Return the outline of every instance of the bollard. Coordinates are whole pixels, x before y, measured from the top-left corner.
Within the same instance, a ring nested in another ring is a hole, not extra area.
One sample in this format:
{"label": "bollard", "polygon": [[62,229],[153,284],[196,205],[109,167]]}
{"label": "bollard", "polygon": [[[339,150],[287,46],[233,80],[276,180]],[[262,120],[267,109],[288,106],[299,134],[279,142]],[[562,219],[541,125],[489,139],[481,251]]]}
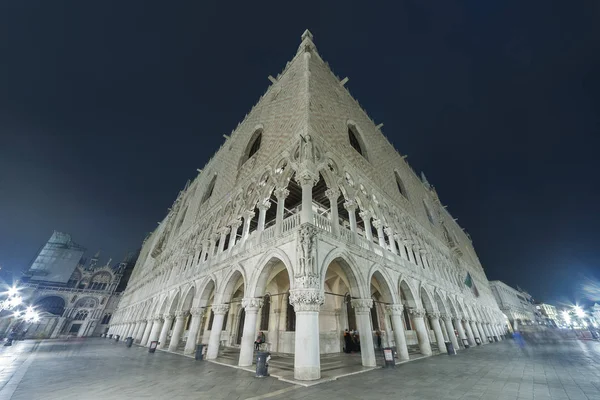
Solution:
{"label": "bollard", "polygon": [[493,342],[493,340],[492,336],[488,336],[488,342],[491,343]]}
{"label": "bollard", "polygon": [[111,339],[112,339],[113,335],[114,334],[109,334],[108,338]]}
{"label": "bollard", "polygon": [[268,362],[270,359],[270,353],[268,352],[258,352],[257,354],[256,367],[256,377],[260,378],[269,376],[268,371]]}
{"label": "bollard", "polygon": [[126,345],[128,348],[132,347],[133,341],[133,337],[127,337],[126,340]]}
{"label": "bollard", "polygon": [[445,344],[447,350],[447,354],[450,355],[456,355],[456,351],[454,348],[452,343],[448,341],[446,341]]}
{"label": "bollard", "polygon": [[495,342],[498,342],[499,341],[497,336],[493,336]]}
{"label": "bollard", "polygon": [[395,368],[395,365],[394,352],[392,348],[387,347],[382,349],[383,354],[384,358],[384,367],[387,368]]}
{"label": "bollard", "polygon": [[203,352],[205,347],[203,344],[199,344],[196,346],[195,359],[196,360],[203,360],[204,356]]}
{"label": "bollard", "polygon": [[481,345],[481,340],[478,336],[477,338],[476,336],[475,341],[478,346]]}
{"label": "bollard", "polygon": [[115,342],[118,342],[120,337],[120,335],[115,335]]}
{"label": "bollard", "polygon": [[159,343],[158,341],[152,341],[150,344],[149,349],[149,353],[155,353],[157,347]]}

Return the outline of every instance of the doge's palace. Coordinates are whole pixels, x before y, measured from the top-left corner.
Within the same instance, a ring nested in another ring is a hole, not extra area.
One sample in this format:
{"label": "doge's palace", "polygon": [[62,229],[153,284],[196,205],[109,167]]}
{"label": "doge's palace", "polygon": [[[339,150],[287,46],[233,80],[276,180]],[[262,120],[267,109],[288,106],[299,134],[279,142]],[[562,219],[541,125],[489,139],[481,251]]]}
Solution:
{"label": "doge's palace", "polygon": [[199,343],[208,345],[206,359],[216,359],[224,348],[239,348],[239,366],[251,366],[257,332],[264,331],[269,352],[294,354],[294,378],[301,380],[320,379],[320,354],[343,352],[345,329],[359,332],[362,366],[375,366],[375,332],[380,335],[384,346],[396,346],[398,359],[407,360],[413,351],[426,355],[446,352],[445,341],[459,349],[500,339],[504,331],[504,318],[495,301],[486,276],[474,250],[472,242],[440,202],[436,192],[423,176],[417,176],[345,87],[347,79],[338,79],[319,55],[309,31],[304,33],[295,56],[276,77],[269,76],[269,88],[194,180],[186,185],[156,230],[146,238],[128,286],[111,321],[109,332],[132,337],[143,346],[158,340],[161,348],[192,354]]}

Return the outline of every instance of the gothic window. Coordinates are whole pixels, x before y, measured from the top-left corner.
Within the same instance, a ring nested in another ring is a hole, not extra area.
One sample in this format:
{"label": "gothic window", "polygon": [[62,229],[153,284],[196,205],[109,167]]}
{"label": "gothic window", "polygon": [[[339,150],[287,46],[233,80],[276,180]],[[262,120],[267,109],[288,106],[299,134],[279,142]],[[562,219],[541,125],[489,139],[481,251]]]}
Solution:
{"label": "gothic window", "polygon": [[258,131],[254,134],[252,142],[251,140],[251,145],[248,151],[247,159],[251,158],[255,153],[257,153],[261,146],[262,135],[262,131]]}
{"label": "gothic window", "polygon": [[74,308],[95,308],[97,304],[97,302],[94,298],[90,297],[79,299]]}
{"label": "gothic window", "polygon": [[93,276],[91,282],[89,286],[89,289],[96,290],[106,290],[109,284],[112,279],[112,276],[107,272],[101,272]]}
{"label": "gothic window", "polygon": [[205,203],[212,195],[216,181],[217,176],[215,175],[214,175],[208,186],[204,195],[201,203]]}
{"label": "gothic window", "polygon": [[408,197],[407,194],[404,184],[397,171],[394,171],[396,181],[398,189],[401,195],[402,195],[407,198]]}
{"label": "gothic window", "polygon": [[288,301],[287,302],[286,323],[286,331],[295,331],[296,319],[295,311],[293,306],[289,301],[289,292],[287,296]]}
{"label": "gothic window", "polygon": [[75,321],[82,321],[86,319],[88,314],[88,312],[84,310],[77,312],[74,318]]}
{"label": "gothic window", "polygon": [[261,317],[260,330],[265,331],[269,329],[270,304],[271,303],[269,294],[264,295],[263,305],[261,311]]}
{"label": "gothic window", "polygon": [[105,314],[102,319],[101,324],[108,324],[110,320],[111,314]]}
{"label": "gothic window", "polygon": [[426,202],[423,199],[423,204],[428,218],[431,224],[434,224],[434,218],[432,213]]}
{"label": "gothic window", "polygon": [[366,153],[359,139],[359,135],[354,126],[350,125],[348,127],[348,135],[351,146],[360,154],[366,159]]}

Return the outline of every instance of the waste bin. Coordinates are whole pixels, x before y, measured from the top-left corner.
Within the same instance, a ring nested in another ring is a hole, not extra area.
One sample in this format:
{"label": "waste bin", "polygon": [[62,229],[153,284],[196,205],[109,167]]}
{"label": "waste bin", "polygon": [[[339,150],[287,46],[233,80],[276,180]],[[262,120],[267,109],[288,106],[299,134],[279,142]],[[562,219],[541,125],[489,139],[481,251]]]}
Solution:
{"label": "waste bin", "polygon": [[393,368],[395,367],[395,363],[394,352],[392,348],[388,347],[382,349],[384,360],[384,367],[387,368]]}
{"label": "waste bin", "polygon": [[128,347],[132,347],[133,341],[133,337],[127,337],[126,340],[126,346]]}
{"label": "waste bin", "polygon": [[111,339],[112,339],[113,335],[114,334],[109,334],[108,338]]}
{"label": "waste bin", "polygon": [[196,360],[203,360],[204,354],[203,355],[204,346],[203,344],[199,344],[196,346],[195,359]]}
{"label": "waste bin", "polygon": [[464,338],[466,339],[462,339],[463,345],[466,348],[464,349],[468,349],[470,347],[468,339]]}
{"label": "waste bin", "polygon": [[493,342],[493,340],[492,336],[488,336],[488,342],[491,343]]}
{"label": "waste bin", "polygon": [[452,342],[448,341],[446,341],[445,344],[447,350],[447,354],[450,355],[456,355],[456,351],[453,346]]}
{"label": "waste bin", "polygon": [[270,353],[268,352],[258,352],[257,354],[256,367],[256,377],[260,378],[269,376],[268,371],[268,363],[270,359]]}
{"label": "waste bin", "polygon": [[475,341],[477,345],[481,345],[481,339],[477,337],[476,336]]}
{"label": "waste bin", "polygon": [[149,349],[149,353],[154,353],[159,343],[158,341],[152,341],[150,344]]}
{"label": "waste bin", "polygon": [[493,336],[494,341],[497,342],[499,341],[497,336]]}
{"label": "waste bin", "polygon": [[120,337],[120,335],[115,335],[115,341],[118,342]]}

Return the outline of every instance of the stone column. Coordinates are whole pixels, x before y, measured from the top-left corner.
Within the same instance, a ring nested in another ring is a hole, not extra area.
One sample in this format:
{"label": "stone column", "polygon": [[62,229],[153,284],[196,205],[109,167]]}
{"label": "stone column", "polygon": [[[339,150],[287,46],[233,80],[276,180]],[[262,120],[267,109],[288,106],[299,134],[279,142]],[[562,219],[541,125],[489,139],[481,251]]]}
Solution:
{"label": "stone column", "polygon": [[376,363],[374,350],[372,326],[371,325],[370,310],[373,305],[373,299],[352,299],[351,304],[355,312],[357,325],[360,338],[360,346],[362,362],[362,366],[372,367],[376,366]]}
{"label": "stone column", "polygon": [[157,316],[154,321],[146,346],[151,345],[149,344],[153,341],[158,341],[159,335],[161,331],[161,329],[163,325],[163,320],[161,316]]}
{"label": "stone column", "polygon": [[159,341],[157,348],[161,349],[165,347],[167,338],[174,316],[168,314],[164,314],[163,317],[164,321],[161,332],[160,333],[158,341]]}
{"label": "stone column", "polygon": [[197,338],[200,328],[200,326],[204,312],[204,308],[199,308],[195,307],[190,310],[191,317],[190,328],[188,334],[187,341],[184,350],[184,354],[193,354],[195,351],[197,343]]}
{"label": "stone column", "polygon": [[141,340],[140,345],[145,346],[148,342],[149,337],[155,322],[154,316],[150,318],[148,318],[146,326]]}
{"label": "stone column", "polygon": [[330,204],[330,215],[331,231],[334,236],[339,236],[339,226],[338,203],[338,199],[340,195],[339,190],[333,189],[327,189],[324,194],[328,197]]}
{"label": "stone column", "polygon": [[396,347],[396,350],[400,359],[401,360],[406,361],[410,359],[406,342],[405,334],[404,325],[402,321],[403,314],[403,310],[404,306],[401,304],[393,304],[385,306],[391,316]]}
{"label": "stone column", "polygon": [[479,337],[479,333],[477,329],[477,327],[474,321],[470,321],[468,322],[467,323],[467,331],[470,331],[473,336],[473,345],[477,345],[476,340],[476,338],[482,339]]}
{"label": "stone column", "polygon": [[137,339],[141,325],[141,321],[136,319],[134,329],[131,336],[134,340],[134,341]]}
{"label": "stone column", "polygon": [[65,325],[66,319],[65,317],[60,317],[58,320],[57,324],[50,337],[53,338],[57,338]]}
{"label": "stone column", "polygon": [[460,318],[453,318],[454,324],[459,335],[460,341],[461,339],[461,345],[462,343],[464,347],[464,343],[463,339],[468,339],[463,326],[462,322]]}
{"label": "stone column", "polygon": [[386,247],[383,225],[383,223],[378,219],[377,219],[373,221],[373,225],[376,229],[378,238],[379,246],[385,249]]}
{"label": "stone column", "polygon": [[373,241],[371,225],[371,213],[368,211],[363,211],[359,213],[359,214],[362,219],[364,223],[365,232],[365,236],[369,242],[370,244]]}
{"label": "stone column", "polygon": [[482,344],[486,344],[488,343],[487,336],[482,326],[481,322],[478,321],[475,323],[478,329],[479,334],[481,339]]}
{"label": "stone column", "polygon": [[467,338],[471,346],[476,346],[475,337],[471,328],[470,322],[468,319],[464,318],[461,320],[461,324],[464,328],[466,332]]}
{"label": "stone column", "polygon": [[230,234],[229,242],[228,247],[228,251],[232,251],[230,250],[235,246],[236,242],[237,231],[242,223],[242,221],[238,219],[231,223]]}
{"label": "stone column", "polygon": [[404,246],[405,245],[408,258],[409,261],[416,265],[417,263],[417,261],[415,259],[415,255],[413,251],[413,247],[412,242],[411,242],[407,240],[405,241],[404,242]]}
{"label": "stone column", "polygon": [[146,331],[148,336],[149,334],[148,326],[149,324],[147,320],[142,320],[140,324],[140,327],[136,336],[135,341],[139,343],[145,343],[144,338],[145,337],[147,341]]}
{"label": "stone column", "polygon": [[386,227],[385,232],[388,236],[389,246],[390,251],[397,255],[398,255],[398,250],[396,244],[396,242],[394,238],[394,234],[392,229],[391,228],[387,228]]}
{"label": "stone column", "polygon": [[207,261],[211,259],[214,255],[215,251],[214,252],[216,242],[218,238],[218,235],[216,234],[211,234],[209,241],[209,245],[208,252],[207,251],[208,256]]}
{"label": "stone column", "polygon": [[249,235],[250,224],[255,214],[254,211],[245,211],[243,214],[244,222],[242,238],[242,242],[246,241]]}
{"label": "stone column", "polygon": [[447,353],[447,350],[445,346],[443,334],[441,328],[439,321],[440,313],[436,312],[432,312],[430,315],[430,320],[432,324],[432,327],[434,331],[438,348],[441,353]]}
{"label": "stone column", "polygon": [[355,201],[353,200],[348,200],[344,203],[344,207],[348,212],[349,216],[350,228],[352,232],[353,232],[355,236],[357,233],[356,212],[356,208],[357,206]]}
{"label": "stone column", "polygon": [[321,378],[320,365],[319,330],[319,313],[320,307],[324,302],[324,296],[319,287],[319,280],[318,276],[304,276],[296,278],[295,290],[290,290],[289,302],[294,306],[296,317],[295,345],[294,366],[294,378],[298,380],[316,380]]}
{"label": "stone column", "polygon": [[258,203],[259,213],[258,224],[257,231],[260,232],[264,231],[266,215],[267,210],[270,208],[271,204],[270,199],[266,199]]}
{"label": "stone column", "polygon": [[242,306],[245,310],[245,317],[241,342],[240,352],[238,366],[251,366],[253,362],[254,347],[254,343],[256,335],[255,328],[256,330],[257,315],[259,310],[263,304],[263,298],[244,298],[242,301]]}
{"label": "stone column", "polygon": [[304,172],[307,172],[303,174],[301,173],[296,175],[296,179],[302,188],[302,195],[301,218],[300,224],[313,223],[312,196],[312,189],[316,182],[314,176],[307,171]]}
{"label": "stone column", "polygon": [[278,188],[274,190],[274,193],[277,198],[276,226],[276,233],[278,236],[282,234],[283,222],[285,200],[289,194],[289,191],[285,188]]}
{"label": "stone column", "polygon": [[212,309],[214,316],[207,350],[206,357],[208,359],[217,359],[220,345],[220,339],[223,325],[224,317],[229,309],[229,304],[213,304]]}
{"label": "stone column", "polygon": [[458,351],[460,348],[453,326],[451,317],[447,315],[443,315],[442,318],[446,327],[447,335],[455,350]]}
{"label": "stone column", "polygon": [[129,324],[129,326],[128,330],[126,334],[126,338],[128,337],[132,337],[134,333],[136,326],[135,322],[133,322]]}
{"label": "stone column", "polygon": [[[87,319],[83,321],[77,334],[77,337],[81,337],[84,336],[86,330],[91,320]],[[122,325],[120,328],[120,333],[122,330]]]}
{"label": "stone column", "polygon": [[[176,351],[177,348],[181,339],[182,334],[184,327],[185,320],[188,314],[188,311],[177,311],[175,314],[176,319],[171,338],[171,341],[168,348],[169,351]],[[193,342],[196,339],[192,339]],[[190,339],[188,336],[188,340]]]}
{"label": "stone column", "polygon": [[200,259],[200,263],[204,263],[208,258],[207,259],[209,252],[210,242],[210,240],[206,240],[206,239],[202,241],[202,250]]}
{"label": "stone column", "polygon": [[426,326],[423,319],[426,313],[425,309],[417,308],[413,308],[409,310],[409,311],[412,316],[412,320],[416,331],[420,350],[422,354],[427,356],[432,355],[432,351]]}
{"label": "stone column", "polygon": [[227,234],[230,232],[230,228],[228,227],[224,227],[219,230],[219,232],[220,236],[218,250],[218,254],[222,253],[224,250],[225,243]]}

